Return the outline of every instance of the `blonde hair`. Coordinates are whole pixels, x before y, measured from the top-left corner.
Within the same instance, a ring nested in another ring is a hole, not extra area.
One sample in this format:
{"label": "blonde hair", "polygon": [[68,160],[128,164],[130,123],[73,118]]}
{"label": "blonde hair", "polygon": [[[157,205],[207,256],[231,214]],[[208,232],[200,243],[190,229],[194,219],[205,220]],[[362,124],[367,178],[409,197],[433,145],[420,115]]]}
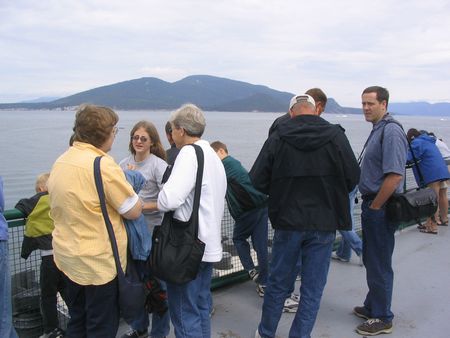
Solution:
{"label": "blonde hair", "polygon": [[49,178],[50,174],[51,173],[45,173],[38,175],[35,185],[35,188],[36,192],[46,191],[48,190],[47,186],[47,182]]}

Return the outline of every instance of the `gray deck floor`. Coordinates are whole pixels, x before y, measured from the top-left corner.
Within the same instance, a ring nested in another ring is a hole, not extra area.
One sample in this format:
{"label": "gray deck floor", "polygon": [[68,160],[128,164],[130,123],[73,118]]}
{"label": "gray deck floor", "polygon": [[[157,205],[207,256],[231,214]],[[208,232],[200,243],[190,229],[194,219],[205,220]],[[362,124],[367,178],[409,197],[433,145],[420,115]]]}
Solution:
{"label": "gray deck floor", "polygon": [[[450,232],[448,227],[439,227],[439,235],[422,234],[414,226],[397,233],[394,257],[394,292],[392,309],[395,315],[394,322],[394,332],[387,337],[398,338],[446,338],[450,337]],[[365,275],[365,268],[357,265],[356,257],[352,257],[352,263],[332,262],[315,327],[312,333],[313,338],[343,338],[362,337],[353,330],[363,321],[352,314],[352,307],[362,305],[367,289]],[[218,289],[213,292],[215,314],[212,319],[212,337],[224,338],[253,337],[260,318],[262,301],[255,291],[255,284],[249,281]],[[282,314],[276,337],[287,337],[294,314]],[[118,337],[128,329],[122,324]],[[174,337],[173,329],[169,337]],[[295,289],[298,294],[298,282]]]}

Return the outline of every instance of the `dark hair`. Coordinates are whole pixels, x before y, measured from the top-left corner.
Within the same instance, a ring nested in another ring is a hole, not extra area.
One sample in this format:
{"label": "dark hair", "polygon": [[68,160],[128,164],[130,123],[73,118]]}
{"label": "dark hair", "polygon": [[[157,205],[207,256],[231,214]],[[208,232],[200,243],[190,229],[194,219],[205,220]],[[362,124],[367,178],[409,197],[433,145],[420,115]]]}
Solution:
{"label": "dark hair", "polygon": [[73,146],[73,144],[75,140],[75,134],[72,134],[70,137],[69,142],[69,146]]}
{"label": "dark hair", "polygon": [[170,122],[168,121],[165,126],[165,130],[166,134],[171,134],[172,130],[172,128]]}
{"label": "dark hair", "polygon": [[304,93],[312,96],[316,103],[319,102],[323,103],[323,107],[325,108],[327,101],[327,97],[325,93],[319,88],[311,88]]}
{"label": "dark hair", "polygon": [[223,143],[219,141],[215,141],[210,144],[210,145],[214,150],[216,152],[220,149],[224,150],[228,155],[228,150],[226,145]]}
{"label": "dark hair", "polygon": [[91,105],[86,105],[80,106],[76,113],[74,128],[73,127],[74,135],[73,140],[88,143],[98,148],[102,146],[110,136],[113,129],[119,119],[117,114],[110,108],[101,106]]}
{"label": "dark hair", "polygon": [[421,134],[417,129],[413,128],[412,128],[408,130],[407,134],[407,138],[409,142],[416,137],[421,135]]}
{"label": "dark hair", "polygon": [[153,123],[143,120],[135,124],[130,133],[130,139],[129,148],[130,152],[134,155],[136,154],[133,144],[132,138],[134,134],[138,129],[142,128],[146,131],[149,136],[150,140],[153,144],[150,148],[150,152],[160,158],[166,161],[166,153],[163,147],[158,133],[156,128]]}
{"label": "dark hair", "polygon": [[365,88],[362,94],[372,93],[376,93],[376,97],[377,101],[381,103],[383,100],[386,101],[386,109],[387,109],[389,101],[389,93],[387,89],[379,86],[373,86]]}

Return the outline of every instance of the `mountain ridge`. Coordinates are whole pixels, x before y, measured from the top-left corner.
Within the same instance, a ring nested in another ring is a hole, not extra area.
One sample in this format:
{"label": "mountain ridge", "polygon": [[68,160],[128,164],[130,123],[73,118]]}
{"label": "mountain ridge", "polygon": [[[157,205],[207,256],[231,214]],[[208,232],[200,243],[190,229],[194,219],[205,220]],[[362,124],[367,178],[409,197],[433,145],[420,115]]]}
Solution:
{"label": "mountain ridge", "polygon": [[[108,106],[120,110],[140,110],[144,109],[165,110],[173,110],[185,103],[193,103],[207,111],[231,111],[286,112],[293,93],[276,90],[263,85],[258,85],[236,80],[208,75],[191,75],[174,82],[168,82],[155,77],[145,77],[123,81],[94,88],[48,102],[32,100],[15,103],[6,103],[0,104],[0,109],[65,109],[72,108],[84,103],[89,103]],[[408,102],[410,103],[389,103],[389,112],[400,115],[450,115],[450,103]],[[333,98],[329,98],[327,104],[325,112],[339,114],[362,114],[361,108],[341,107]]]}

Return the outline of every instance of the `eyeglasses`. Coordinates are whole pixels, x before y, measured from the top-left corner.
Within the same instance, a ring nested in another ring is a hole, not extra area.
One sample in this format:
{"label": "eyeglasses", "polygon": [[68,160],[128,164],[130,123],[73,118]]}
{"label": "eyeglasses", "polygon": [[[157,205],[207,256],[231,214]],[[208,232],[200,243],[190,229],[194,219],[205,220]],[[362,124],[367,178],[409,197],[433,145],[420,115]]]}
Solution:
{"label": "eyeglasses", "polygon": [[148,141],[148,138],[144,136],[134,135],[135,136],[131,136],[131,140],[137,142],[140,140],[143,144],[144,143]]}
{"label": "eyeglasses", "polygon": [[113,133],[115,137],[117,135],[119,130],[118,127],[114,126],[116,127],[113,127]]}

